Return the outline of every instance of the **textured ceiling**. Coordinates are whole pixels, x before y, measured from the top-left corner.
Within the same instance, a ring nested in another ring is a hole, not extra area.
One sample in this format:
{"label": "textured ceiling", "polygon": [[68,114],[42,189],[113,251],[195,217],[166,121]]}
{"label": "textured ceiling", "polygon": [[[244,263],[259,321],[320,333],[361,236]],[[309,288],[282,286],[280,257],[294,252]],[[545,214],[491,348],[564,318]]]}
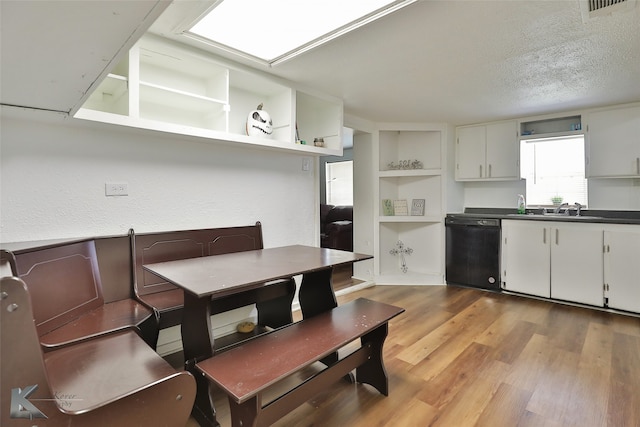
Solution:
{"label": "textured ceiling", "polygon": [[[580,0],[548,0],[438,1],[422,0],[354,32],[282,64],[262,70],[344,99],[346,114],[375,121],[436,122],[466,124],[622,103],[640,101],[640,4],[622,11],[583,22]],[[205,1],[185,0],[175,2],[158,18],[168,0],[19,1],[1,0],[0,4],[2,56],[0,101],[5,104],[61,111],[74,111],[115,61],[153,21],[152,31],[177,39],[183,39],[171,32]]]}
{"label": "textured ceiling", "polygon": [[[376,121],[440,121],[463,124],[640,100],[640,6],[583,23],[580,0],[531,1],[523,0],[499,1],[434,1],[422,0],[343,37],[268,70],[272,73],[304,84],[344,99],[346,113]],[[170,36],[169,25],[180,4],[171,7],[151,30]]]}

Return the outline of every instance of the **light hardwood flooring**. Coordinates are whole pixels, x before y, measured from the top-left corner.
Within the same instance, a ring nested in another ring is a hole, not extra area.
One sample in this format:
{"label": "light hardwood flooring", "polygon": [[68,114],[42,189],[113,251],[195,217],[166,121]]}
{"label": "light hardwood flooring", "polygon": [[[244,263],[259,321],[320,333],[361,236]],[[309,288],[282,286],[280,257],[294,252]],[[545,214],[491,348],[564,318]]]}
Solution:
{"label": "light hardwood flooring", "polygon": [[[640,427],[640,318],[565,305],[515,296],[447,286],[376,286],[339,297],[339,304],[361,296],[406,308],[406,312],[391,322],[384,350],[385,364],[389,376],[390,394],[387,398],[368,385],[340,382],[293,411],[274,425],[279,427],[300,426],[396,426],[400,427],[445,426],[449,427],[481,426],[502,427],[521,426]],[[215,392],[215,402],[221,427],[231,426],[226,398]]]}

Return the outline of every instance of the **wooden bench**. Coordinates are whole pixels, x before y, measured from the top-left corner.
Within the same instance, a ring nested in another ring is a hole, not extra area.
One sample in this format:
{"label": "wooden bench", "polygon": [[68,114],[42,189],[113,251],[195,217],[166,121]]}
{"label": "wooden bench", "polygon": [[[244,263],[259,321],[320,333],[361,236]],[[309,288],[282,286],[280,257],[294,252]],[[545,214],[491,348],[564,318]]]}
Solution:
{"label": "wooden bench", "polygon": [[[133,285],[136,298],[157,313],[160,329],[181,324],[184,301],[183,291],[167,281],[142,268],[146,264],[259,249],[263,249],[263,243],[261,223],[256,221],[256,225],[219,228],[158,232],[138,234],[130,230],[133,259],[134,280]],[[258,315],[257,325],[276,328],[292,322],[291,306],[295,292],[295,281],[291,278],[274,282],[268,286],[212,300],[211,314],[216,314],[256,303]],[[282,310],[287,305],[289,310]]]}
{"label": "wooden bench", "polygon": [[[21,278],[26,284],[30,292],[36,325],[41,344],[47,349],[55,348],[124,329],[135,329],[151,345],[155,345],[158,333],[157,320],[152,310],[131,297],[131,255],[129,251],[128,235],[118,238],[102,238],[60,242],[18,250],[13,252],[3,251],[3,257],[9,259],[14,275]],[[103,292],[103,278],[122,283],[121,289],[110,289],[109,300],[105,300]],[[101,274],[97,254],[97,245],[101,252],[105,273]]]}
{"label": "wooden bench", "polygon": [[43,353],[34,319],[33,307],[27,287],[21,279],[14,277],[3,277],[0,282],[2,320],[1,325],[1,393],[3,397],[0,410],[2,426],[35,425],[37,419],[46,417],[42,425],[55,426],[69,425],[80,426],[185,426],[192,408],[196,391],[195,379],[187,371],[177,372],[132,330],[125,330],[86,340]]}
{"label": "wooden bench", "polygon": [[[256,338],[232,349],[195,364],[200,372],[228,395],[233,427],[268,426],[355,369],[357,382],[370,384],[383,394],[388,396],[388,379],[383,362],[383,344],[388,332],[388,321],[402,313],[405,309],[361,298],[351,302]],[[289,392],[263,406],[263,392],[273,385],[318,361],[324,361],[326,357],[359,338],[362,343],[358,349],[327,367]]]}

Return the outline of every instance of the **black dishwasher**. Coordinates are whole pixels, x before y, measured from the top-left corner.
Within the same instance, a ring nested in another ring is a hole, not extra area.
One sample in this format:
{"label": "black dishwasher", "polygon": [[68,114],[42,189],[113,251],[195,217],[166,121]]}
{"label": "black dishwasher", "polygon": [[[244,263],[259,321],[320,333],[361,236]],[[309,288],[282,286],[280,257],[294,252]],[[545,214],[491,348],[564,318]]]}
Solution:
{"label": "black dishwasher", "polygon": [[446,239],[446,262],[445,279],[448,284],[452,284],[500,291],[500,243],[501,239],[500,224],[500,219],[469,217],[462,215],[447,215],[445,219]]}

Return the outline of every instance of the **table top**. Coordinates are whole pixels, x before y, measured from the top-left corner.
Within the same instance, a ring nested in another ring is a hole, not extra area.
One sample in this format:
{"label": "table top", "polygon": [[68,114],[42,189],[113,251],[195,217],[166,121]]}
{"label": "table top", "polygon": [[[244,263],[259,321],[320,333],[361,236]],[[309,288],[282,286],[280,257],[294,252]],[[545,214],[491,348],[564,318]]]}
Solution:
{"label": "table top", "polygon": [[333,249],[295,245],[289,246],[178,260],[144,265],[145,269],[199,297],[216,295],[221,296],[260,286],[266,282],[321,270],[331,267],[372,258],[372,256]]}

